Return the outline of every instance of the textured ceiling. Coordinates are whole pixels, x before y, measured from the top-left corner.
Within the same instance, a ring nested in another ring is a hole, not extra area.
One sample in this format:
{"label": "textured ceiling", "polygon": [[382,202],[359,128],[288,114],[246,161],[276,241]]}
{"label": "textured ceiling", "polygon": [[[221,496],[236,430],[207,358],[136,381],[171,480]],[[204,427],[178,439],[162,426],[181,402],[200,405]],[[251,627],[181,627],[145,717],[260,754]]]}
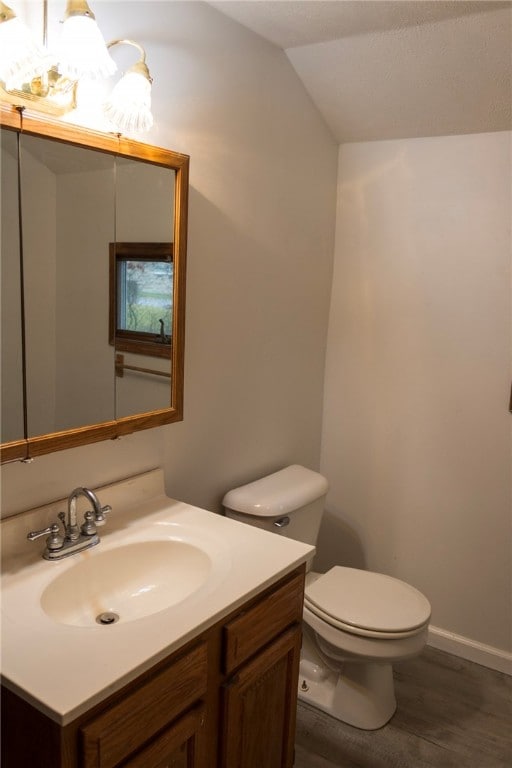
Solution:
{"label": "textured ceiling", "polygon": [[355,35],[403,28],[502,7],[504,2],[466,2],[459,0],[442,1],[436,0],[217,0],[210,3],[219,10],[283,49],[333,40]]}
{"label": "textured ceiling", "polygon": [[512,4],[508,2],[476,2],[433,0],[413,2],[406,0],[241,0],[215,0],[211,5],[284,50],[338,142],[427,136],[505,130],[511,127],[511,99]]}

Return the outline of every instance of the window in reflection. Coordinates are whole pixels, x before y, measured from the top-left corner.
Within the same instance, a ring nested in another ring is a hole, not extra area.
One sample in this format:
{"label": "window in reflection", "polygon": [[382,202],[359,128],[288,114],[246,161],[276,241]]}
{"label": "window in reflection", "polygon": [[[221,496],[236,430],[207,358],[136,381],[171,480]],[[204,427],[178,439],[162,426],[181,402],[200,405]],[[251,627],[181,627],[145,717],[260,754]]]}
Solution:
{"label": "window in reflection", "polygon": [[110,243],[110,342],[115,344],[118,350],[162,357],[170,356],[172,336],[173,290],[173,264],[171,243]]}

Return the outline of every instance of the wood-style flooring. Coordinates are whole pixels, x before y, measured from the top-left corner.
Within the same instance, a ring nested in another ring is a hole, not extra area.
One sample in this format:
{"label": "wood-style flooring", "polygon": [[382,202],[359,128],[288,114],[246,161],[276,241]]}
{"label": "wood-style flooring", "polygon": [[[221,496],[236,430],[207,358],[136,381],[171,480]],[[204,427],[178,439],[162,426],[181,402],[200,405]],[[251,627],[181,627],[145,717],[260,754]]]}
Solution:
{"label": "wood-style flooring", "polygon": [[512,677],[428,647],[421,656],[395,665],[396,694],[398,703],[397,711],[389,723],[377,731],[363,731],[344,724],[300,702],[298,708],[295,768],[512,768]]}

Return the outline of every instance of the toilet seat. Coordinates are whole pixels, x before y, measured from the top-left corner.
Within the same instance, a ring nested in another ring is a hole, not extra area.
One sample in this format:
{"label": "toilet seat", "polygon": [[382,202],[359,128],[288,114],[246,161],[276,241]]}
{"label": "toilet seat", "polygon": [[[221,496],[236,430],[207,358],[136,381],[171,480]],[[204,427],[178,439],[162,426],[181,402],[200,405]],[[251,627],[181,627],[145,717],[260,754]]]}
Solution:
{"label": "toilet seat", "polygon": [[335,566],[324,575],[308,574],[305,593],[305,607],[319,618],[335,628],[357,635],[383,639],[396,639],[408,637],[418,633],[429,622],[431,611],[430,603],[423,594],[410,585],[387,575],[339,566]]}

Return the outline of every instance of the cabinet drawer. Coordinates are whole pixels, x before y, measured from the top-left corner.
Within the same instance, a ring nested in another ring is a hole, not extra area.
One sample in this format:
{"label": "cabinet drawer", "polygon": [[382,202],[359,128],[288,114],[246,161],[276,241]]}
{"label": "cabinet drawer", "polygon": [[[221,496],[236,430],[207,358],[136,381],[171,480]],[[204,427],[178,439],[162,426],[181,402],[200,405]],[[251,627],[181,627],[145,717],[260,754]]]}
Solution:
{"label": "cabinet drawer", "polygon": [[300,573],[294,576],[288,581],[225,625],[224,630],[224,647],[223,670],[226,674],[230,673],[293,623],[301,621],[302,617],[304,586],[304,574]]}
{"label": "cabinet drawer", "polygon": [[112,768],[131,754],[206,693],[207,681],[207,651],[206,644],[201,644],[159,672],[136,690],[122,699],[81,729],[83,742],[84,768]]}

